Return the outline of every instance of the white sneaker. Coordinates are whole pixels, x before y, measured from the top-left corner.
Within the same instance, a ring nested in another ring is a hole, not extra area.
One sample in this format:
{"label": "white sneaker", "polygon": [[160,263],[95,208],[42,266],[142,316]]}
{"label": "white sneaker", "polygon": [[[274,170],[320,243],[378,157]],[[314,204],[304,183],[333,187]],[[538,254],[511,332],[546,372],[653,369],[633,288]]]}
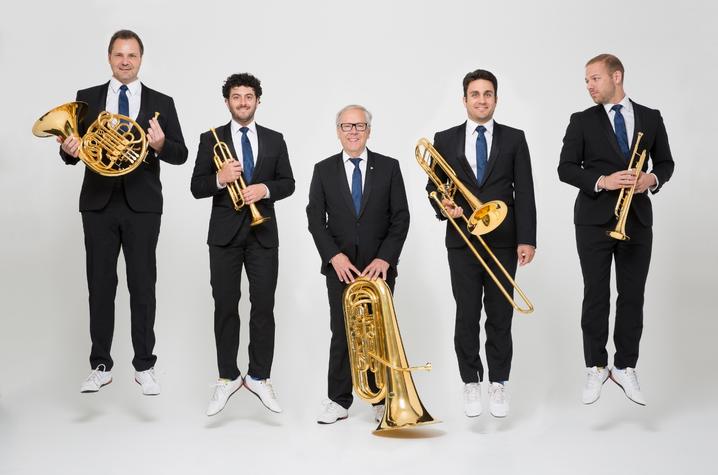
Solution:
{"label": "white sneaker", "polygon": [[480,383],[466,383],[464,386],[464,406],[466,417],[476,417],[480,415],[482,411],[481,400],[481,394]]}
{"label": "white sneaker", "polygon": [[206,413],[207,416],[212,416],[220,412],[225,406],[228,400],[243,384],[243,380],[241,376],[234,380],[220,379],[213,385],[214,389]]}
{"label": "white sneaker", "polygon": [[495,417],[501,418],[506,417],[509,411],[509,404],[507,390],[505,384],[494,382],[489,386],[489,403],[490,413]]}
{"label": "white sneaker", "polygon": [[281,413],[282,410],[277,400],[277,396],[269,379],[257,380],[248,375],[244,379],[244,386],[251,392],[257,396],[265,407],[271,411],[277,413]]}
{"label": "white sneaker", "polygon": [[81,385],[81,393],[93,393],[99,391],[100,388],[112,382],[112,378],[111,371],[105,371],[105,364],[100,364],[93,370]]}
{"label": "white sneaker", "polygon": [[380,405],[376,405],[372,406],[374,413],[374,418],[376,422],[381,422],[384,416],[385,410],[385,405],[383,404],[378,404]]}
{"label": "white sneaker", "polygon": [[585,404],[591,404],[595,402],[599,399],[602,387],[609,376],[609,372],[608,368],[594,366],[586,369],[586,380],[582,395],[582,402]]}
{"label": "white sneaker", "polygon": [[611,368],[610,373],[610,378],[624,390],[624,392],[629,399],[635,403],[640,405],[645,406],[646,402],[640,388],[636,372],[634,368],[628,367],[624,369]]}
{"label": "white sneaker", "polygon": [[320,413],[317,418],[317,422],[320,424],[331,424],[344,419],[348,418],[348,410],[336,403],[328,399],[322,403],[323,407]]}
{"label": "white sneaker", "polygon": [[135,371],[135,381],[142,387],[142,391],[144,395],[160,395],[160,386],[153,367],[148,370],[142,371]]}

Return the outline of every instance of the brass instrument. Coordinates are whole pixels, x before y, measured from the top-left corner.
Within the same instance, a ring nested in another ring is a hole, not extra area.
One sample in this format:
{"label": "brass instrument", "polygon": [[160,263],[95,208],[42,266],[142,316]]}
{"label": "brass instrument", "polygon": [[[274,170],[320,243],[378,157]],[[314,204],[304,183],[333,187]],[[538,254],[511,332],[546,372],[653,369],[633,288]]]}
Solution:
{"label": "brass instrument", "polygon": [[[373,404],[385,400],[385,411],[382,420],[374,432],[411,427],[438,422],[426,411],[419,397],[411,375],[412,370],[431,370],[431,364],[415,367],[409,367],[400,334],[394,309],[391,291],[383,279],[371,280],[361,276],[346,288],[343,295],[343,305],[353,387],[359,397]],[[373,373],[377,390],[373,389],[369,383],[369,372]]]}
{"label": "brass instrument", "polygon": [[[79,158],[92,170],[100,175],[112,177],[125,175],[135,170],[146,158],[148,151],[148,141],[143,129],[130,117],[103,111],[89,127],[83,137],[79,136],[78,123],[86,114],[87,104],[83,102],[70,102],[52,109],[37,120],[32,129],[33,134],[39,137],[57,136],[64,140],[71,135],[80,139]],[[153,117],[159,117],[157,111]]]}
{"label": "brass instrument", "polygon": [[[429,197],[435,201],[444,214],[449,220],[504,296],[516,311],[525,314],[533,313],[534,307],[525,294],[498,259],[481,236],[495,229],[505,218],[507,214],[507,208],[506,204],[498,200],[483,203],[471,193],[465,185],[459,181],[453,169],[426,138],[421,138],[418,142],[415,149],[416,159],[438,190],[430,193]],[[469,204],[472,209],[470,217],[461,216],[467,224],[468,231],[476,237],[502,273],[527,306],[521,307],[501,283],[458,224],[443,204],[439,195],[452,201],[456,191],[460,192]],[[442,182],[435,170],[437,165],[447,177],[447,182]]]}
{"label": "brass instrument", "polygon": [[[625,227],[628,213],[639,177],[645,163],[647,156],[647,152],[645,148],[639,155],[638,149],[643,133],[638,131],[637,137],[628,167],[628,170],[634,169],[635,173],[635,177],[631,188],[621,188],[614,212],[617,219],[617,223],[614,229],[606,232],[609,237],[619,240],[629,240],[630,238],[626,233]],[[634,163],[636,156],[638,156],[638,160]]]}
{"label": "brass instrument", "polygon": [[[216,142],[213,149],[214,154],[213,159],[215,165],[218,171],[221,170],[225,163],[234,159],[226,143],[219,140],[215,128],[210,128]],[[227,184],[228,191],[235,210],[240,211],[246,204],[241,191],[247,187],[241,174],[239,178],[233,182]],[[270,220],[272,218],[262,216],[257,207],[253,202],[249,207],[251,215],[251,227],[256,226]]]}

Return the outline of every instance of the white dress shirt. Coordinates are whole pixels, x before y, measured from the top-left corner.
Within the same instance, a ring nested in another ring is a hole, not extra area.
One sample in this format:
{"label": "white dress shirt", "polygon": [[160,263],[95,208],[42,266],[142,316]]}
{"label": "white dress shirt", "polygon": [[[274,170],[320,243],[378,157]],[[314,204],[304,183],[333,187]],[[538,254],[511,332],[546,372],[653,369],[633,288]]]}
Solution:
{"label": "white dress shirt", "polygon": [[[240,164],[244,165],[244,158],[242,144],[242,133],[240,129],[244,126],[232,119],[230,126],[234,152],[234,156]],[[249,140],[252,151],[252,158],[256,170],[256,161],[259,148],[256,124],[253,120],[250,124],[246,125],[247,129],[247,136]],[[268,187],[264,184],[266,192],[264,199],[270,198],[270,193]],[[217,187],[221,189],[227,186],[219,183],[219,179],[217,176]]]}
{"label": "white dress shirt", "polygon": [[367,151],[366,146],[360,155],[358,157],[354,157],[350,155],[345,151],[342,152],[344,163],[347,180],[349,186],[350,192],[352,188],[353,176],[355,166],[349,158],[359,158],[363,159],[359,163],[359,168],[361,172],[362,191],[364,190],[364,186],[366,174],[367,160]]}
{"label": "white dress shirt", "polygon": [[469,164],[474,173],[475,178],[477,174],[476,143],[478,134],[476,129],[479,125],[483,125],[486,129],[484,132],[484,136],[486,140],[487,148],[487,164],[490,155],[493,137],[494,121],[492,117],[486,124],[480,124],[468,118],[466,124],[465,154]]}
{"label": "white dress shirt", "polygon": [[[141,94],[142,86],[140,80],[137,79],[131,83],[127,84],[128,89],[126,93],[129,105],[129,117],[136,121],[141,105]],[[112,77],[109,84],[106,101],[105,110],[113,114],[118,114],[118,107],[120,92],[120,90],[122,83],[114,77]]]}

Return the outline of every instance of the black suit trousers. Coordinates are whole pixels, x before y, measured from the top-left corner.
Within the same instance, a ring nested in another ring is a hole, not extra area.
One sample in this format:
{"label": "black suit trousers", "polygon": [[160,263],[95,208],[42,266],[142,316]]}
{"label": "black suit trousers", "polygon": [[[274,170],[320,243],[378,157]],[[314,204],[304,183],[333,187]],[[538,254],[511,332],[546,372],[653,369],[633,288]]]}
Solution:
{"label": "black suit trousers", "polygon": [[611,265],[615,259],[615,265],[617,294],[614,339],[615,348],[614,365],[618,368],[635,367],[638,359],[639,345],[643,327],[643,314],[644,290],[650,263],[652,243],[652,228],[641,225],[629,218],[625,232],[631,237],[629,241],[620,241],[606,236],[606,230],[610,225],[600,226],[576,225],[577,246],[584,282],[584,295],[581,321],[585,362],[587,367],[600,366],[607,366],[608,360],[606,347],[609,331]]}
{"label": "black suit trousers", "polygon": [[127,284],[130,296],[131,322],[131,333],[134,352],[133,365],[137,371],[148,370],[154,366],[157,357],[152,353],[155,343],[154,327],[156,303],[155,295],[156,271],[155,252],[158,240],[161,217],[160,213],[139,213],[132,210],[127,204],[121,181],[117,181],[109,202],[103,210],[82,212],[82,217],[85,240],[87,277],[89,293],[90,329],[92,345],[90,360],[93,369],[102,364],[108,372],[114,364],[110,355],[113,335],[115,314],[114,301],[118,282],[117,265],[120,248],[123,252],[126,265]]}
{"label": "black suit trousers", "polygon": [[[330,346],[328,376],[328,398],[346,409],[350,407],[353,401],[352,390],[353,386],[352,381],[343,308],[343,293],[347,285],[340,281],[331,267],[326,276],[326,281],[330,310],[330,325],[332,334]],[[395,275],[390,273],[386,281],[391,291],[393,292],[395,283]],[[369,383],[374,390],[373,375],[370,371],[369,376]]]}
{"label": "black suit trousers", "polygon": [[244,266],[249,282],[250,303],[249,340],[249,361],[248,374],[257,379],[269,379],[273,360],[275,331],[274,309],[275,295],[278,273],[278,247],[265,248],[259,243],[252,229],[248,226],[242,226],[227,246],[209,245],[210,268],[212,292],[215,304],[214,327],[219,377],[233,380],[241,375],[237,362],[239,341],[240,321],[238,308],[241,294],[241,274]]}
{"label": "black suit trousers", "polygon": [[[454,342],[462,382],[470,383],[484,380],[484,369],[480,355],[480,323],[482,306],[487,316],[485,323],[486,339],[486,356],[490,382],[503,382],[509,379],[513,349],[511,331],[513,308],[507,301],[497,286],[467,246],[460,248],[448,248],[448,258],[453,295],[456,303],[456,314]],[[517,261],[516,247],[511,248],[493,248],[493,252],[512,277],[515,276]],[[490,259],[481,245],[472,238],[481,255],[509,293],[513,296],[513,289],[508,281],[498,269],[494,261]]]}

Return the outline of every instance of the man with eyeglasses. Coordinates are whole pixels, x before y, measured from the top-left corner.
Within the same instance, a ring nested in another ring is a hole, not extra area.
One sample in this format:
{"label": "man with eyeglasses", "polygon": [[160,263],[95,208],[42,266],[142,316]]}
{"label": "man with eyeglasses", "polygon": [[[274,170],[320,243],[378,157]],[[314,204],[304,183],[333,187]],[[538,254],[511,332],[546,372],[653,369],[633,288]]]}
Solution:
{"label": "man with eyeglasses", "polygon": [[[408,231],[410,217],[403,180],[398,160],[368,150],[365,146],[371,131],[371,113],[361,105],[349,105],[340,110],[336,117],[336,129],[343,151],[316,164],[310,186],[309,201],[306,209],[310,231],[321,258],[320,272],[325,275],[329,301],[331,336],[328,377],[328,396],[317,419],[319,424],[329,424],[347,418],[352,399],[352,383],[342,303],[343,291],[358,275],[372,279],[383,278],[393,291],[399,257]],[[384,409],[383,403],[374,406],[376,420],[381,421]]]}

